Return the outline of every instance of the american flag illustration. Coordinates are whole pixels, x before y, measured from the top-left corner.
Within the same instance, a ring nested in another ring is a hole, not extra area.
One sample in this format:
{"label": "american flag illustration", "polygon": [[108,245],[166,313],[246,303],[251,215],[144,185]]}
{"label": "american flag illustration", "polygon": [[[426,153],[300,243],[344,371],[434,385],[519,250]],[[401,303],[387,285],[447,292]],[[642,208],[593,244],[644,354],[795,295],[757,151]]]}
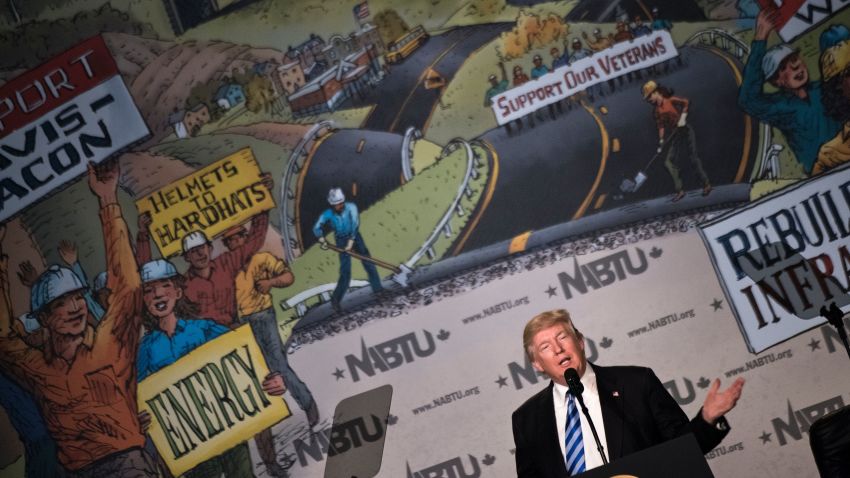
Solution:
{"label": "american flag illustration", "polygon": [[370,14],[369,12],[368,1],[364,1],[358,4],[353,7],[353,13],[354,17],[358,20],[362,20],[368,18]]}

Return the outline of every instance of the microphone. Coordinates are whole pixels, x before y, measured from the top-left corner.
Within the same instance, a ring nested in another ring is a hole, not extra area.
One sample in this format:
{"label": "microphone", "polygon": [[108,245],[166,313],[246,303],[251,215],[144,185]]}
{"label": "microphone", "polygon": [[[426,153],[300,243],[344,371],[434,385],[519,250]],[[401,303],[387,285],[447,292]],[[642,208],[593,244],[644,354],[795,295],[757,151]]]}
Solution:
{"label": "microphone", "polygon": [[581,400],[581,396],[584,390],[584,386],[581,382],[577,372],[575,368],[568,368],[564,373],[564,377],[569,390],[569,393]]}
{"label": "microphone", "polygon": [[564,377],[570,394],[574,396],[578,402],[581,408],[583,413],[587,420],[592,432],[594,438],[597,445],[597,449],[603,461],[603,464],[608,464],[608,461],[604,452],[604,448],[601,443],[596,429],[583,400],[582,394],[584,390],[584,387],[575,368],[568,368],[564,373]]}

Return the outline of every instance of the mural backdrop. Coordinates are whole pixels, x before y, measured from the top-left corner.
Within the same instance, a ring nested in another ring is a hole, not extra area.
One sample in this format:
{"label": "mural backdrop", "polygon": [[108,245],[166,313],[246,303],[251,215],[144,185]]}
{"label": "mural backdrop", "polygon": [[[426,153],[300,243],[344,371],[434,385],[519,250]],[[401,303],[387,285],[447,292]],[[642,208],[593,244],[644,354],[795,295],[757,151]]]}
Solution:
{"label": "mural backdrop", "polygon": [[823,304],[850,310],[850,82],[850,11],[840,2],[751,0],[391,1],[173,0],[9,0],[0,7],[0,366],[0,472],[4,476],[350,476],[354,465],[408,478],[514,475],[509,413],[549,382],[529,365],[519,343],[524,322],[541,311],[566,307],[584,334],[591,362],[651,366],[686,413],[696,413],[712,379],[747,378],[744,396],[729,417],[733,431],[707,458],[716,476],[814,476],[806,431],[816,418],[849,402],[846,358],[836,332],[818,313]]}

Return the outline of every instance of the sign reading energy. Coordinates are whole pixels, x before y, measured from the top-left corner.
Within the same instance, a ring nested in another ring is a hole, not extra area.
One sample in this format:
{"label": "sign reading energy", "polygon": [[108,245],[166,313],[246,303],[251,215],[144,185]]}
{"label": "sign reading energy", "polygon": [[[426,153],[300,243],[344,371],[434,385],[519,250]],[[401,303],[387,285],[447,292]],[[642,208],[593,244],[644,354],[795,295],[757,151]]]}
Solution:
{"label": "sign reading energy", "polygon": [[102,38],[98,36],[84,41],[45,63],[17,77],[0,87],[0,222],[7,219],[86,171],[88,162],[99,162],[126,147],[148,136],[149,131],[134,103]]}
{"label": "sign reading energy", "polygon": [[260,169],[250,149],[245,148],[136,201],[139,213],[149,212],[152,216],[151,233],[163,256],[169,257],[181,253],[181,241],[187,233],[202,230],[208,237],[212,237],[235,225],[241,224],[256,214],[275,208],[271,193],[260,181]]}
{"label": "sign reading energy", "polygon": [[171,365],[153,374],[138,384],[138,410],[150,412],[152,420],[148,433],[171,472],[177,476],[201,463],[226,451],[290,415],[287,405],[281,398],[268,396],[262,389],[262,383],[269,371],[249,326],[244,325],[197,348]]}
{"label": "sign reading energy", "polygon": [[751,352],[757,353],[824,323],[825,319],[820,314],[821,307],[834,302],[845,311],[850,310],[847,293],[850,288],[850,167],[842,167],[824,175],[808,180],[701,225],[701,233],[720,281],[732,306],[741,330]]}

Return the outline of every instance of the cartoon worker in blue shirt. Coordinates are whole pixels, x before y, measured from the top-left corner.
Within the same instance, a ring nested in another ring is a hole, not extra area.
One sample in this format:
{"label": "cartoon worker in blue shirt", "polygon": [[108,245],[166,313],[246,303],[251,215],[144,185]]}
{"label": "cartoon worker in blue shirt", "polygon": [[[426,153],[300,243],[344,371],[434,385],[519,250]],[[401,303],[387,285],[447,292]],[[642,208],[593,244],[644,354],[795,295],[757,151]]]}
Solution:
{"label": "cartoon worker in blue shirt", "polygon": [[[352,251],[369,258],[370,254],[359,231],[359,214],[355,203],[345,201],[345,196],[340,188],[331,188],[327,198],[330,208],[326,209],[319,217],[313,228],[313,232],[323,250],[328,250],[328,245],[324,235],[324,226],[328,224],[334,232],[337,247],[346,251]],[[335,311],[341,312],[341,302],[349,286],[351,278],[351,256],[346,253],[340,252],[340,275],[335,289],[332,295],[331,304]],[[365,260],[361,260],[373,292],[377,293],[383,290],[380,277],[374,264]]]}
{"label": "cartoon worker in blue shirt", "polygon": [[[195,306],[185,299],[183,292],[183,278],[169,261],[159,259],[144,264],[140,271],[143,285],[144,321],[147,332],[139,346],[137,362],[137,380],[142,381],[155,372],[172,364],[196,348],[230,331],[230,329],[208,319],[199,318],[194,315]],[[248,444],[244,442],[198,465],[183,476],[190,478],[197,478],[209,476],[242,477],[254,477]],[[273,396],[281,396],[285,391],[285,385],[280,373],[270,373],[262,383],[263,392]],[[146,416],[140,419],[145,428],[150,421],[150,417]]]}

